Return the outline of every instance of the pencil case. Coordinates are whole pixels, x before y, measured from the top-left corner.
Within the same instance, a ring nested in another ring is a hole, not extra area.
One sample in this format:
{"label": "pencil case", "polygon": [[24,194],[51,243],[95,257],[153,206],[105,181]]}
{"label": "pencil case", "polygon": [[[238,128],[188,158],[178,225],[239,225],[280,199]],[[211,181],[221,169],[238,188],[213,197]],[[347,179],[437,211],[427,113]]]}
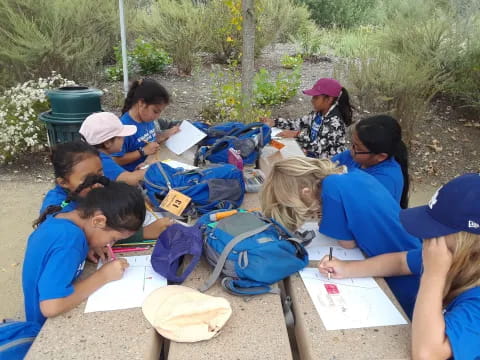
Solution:
{"label": "pencil case", "polygon": [[259,192],[265,180],[265,175],[261,170],[257,169],[247,169],[247,168],[243,170],[245,185],[246,192]]}

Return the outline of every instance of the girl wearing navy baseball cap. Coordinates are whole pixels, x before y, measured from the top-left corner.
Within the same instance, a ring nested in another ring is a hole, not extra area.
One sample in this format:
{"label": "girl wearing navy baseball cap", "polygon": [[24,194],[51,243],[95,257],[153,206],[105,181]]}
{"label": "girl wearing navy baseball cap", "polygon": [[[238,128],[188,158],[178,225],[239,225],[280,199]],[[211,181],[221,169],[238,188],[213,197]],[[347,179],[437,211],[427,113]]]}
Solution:
{"label": "girl wearing navy baseball cap", "polygon": [[424,239],[423,249],[381,255],[362,261],[346,261],[322,259],[318,269],[325,274],[329,273],[335,278],[372,276],[392,276],[414,274],[422,274],[414,310],[412,324],[412,346],[413,358],[444,359],[480,359],[480,174],[467,174],[456,178],[439,189],[432,198],[428,205],[402,210],[400,217],[402,223],[408,232]]}
{"label": "girl wearing navy baseball cap", "polygon": [[345,139],[346,127],[352,123],[352,108],[347,90],[336,80],[331,78],[321,78],[316,82],[312,88],[303,91],[304,94],[312,97],[311,100],[313,111],[309,114],[302,117],[293,119],[279,118],[275,119],[267,118],[260,119],[270,126],[275,126],[285,130],[277,135],[287,138],[295,138],[306,154],[308,156],[314,158],[324,158],[333,156],[345,150]]}

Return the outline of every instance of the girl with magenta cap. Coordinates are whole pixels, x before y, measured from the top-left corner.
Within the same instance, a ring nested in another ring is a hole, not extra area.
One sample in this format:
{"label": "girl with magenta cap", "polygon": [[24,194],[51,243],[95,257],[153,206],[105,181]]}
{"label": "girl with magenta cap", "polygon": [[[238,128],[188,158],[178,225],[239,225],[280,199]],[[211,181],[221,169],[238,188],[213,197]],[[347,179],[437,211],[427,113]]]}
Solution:
{"label": "girl with magenta cap", "polygon": [[[407,251],[382,254],[362,261],[342,261],[334,258],[330,261],[327,256],[320,262],[319,269],[322,274],[330,273],[333,278],[376,276],[387,276],[391,279],[397,276],[414,275],[422,275],[413,313],[412,328],[412,359],[480,359],[480,174],[472,173],[457,177],[439,189],[433,196],[428,205],[402,210],[400,214],[400,221],[408,232],[423,239],[423,248]],[[405,287],[402,291],[416,294],[418,289]]]}
{"label": "girl with magenta cap", "polygon": [[304,94],[312,97],[311,102],[314,110],[309,114],[300,118],[292,119],[278,118],[274,119],[268,118],[264,118],[261,120],[270,126],[274,126],[285,130],[278,135],[287,138],[295,138],[308,157],[321,158],[330,157],[339,153],[345,150],[345,133],[346,127],[352,123],[352,108],[347,90],[336,80],[331,78],[320,78],[312,88],[303,91]]}

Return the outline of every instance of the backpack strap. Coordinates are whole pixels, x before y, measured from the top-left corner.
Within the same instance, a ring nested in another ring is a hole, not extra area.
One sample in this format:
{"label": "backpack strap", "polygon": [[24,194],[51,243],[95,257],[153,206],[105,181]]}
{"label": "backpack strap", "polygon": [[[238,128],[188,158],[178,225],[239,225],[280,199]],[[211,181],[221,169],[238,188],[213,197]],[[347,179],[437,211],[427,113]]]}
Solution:
{"label": "backpack strap", "polygon": [[235,246],[239,243],[245,239],[249,237],[257,234],[264,231],[272,225],[269,223],[259,227],[243,233],[238,235],[228,242],[224,248],[211,275],[204,284],[204,285],[199,288],[199,291],[203,292],[209,289],[216,281],[220,275],[228,256]]}
{"label": "backpack strap", "polygon": [[161,164],[161,162],[157,162],[156,164],[159,169],[161,174],[164,178],[167,186],[170,191],[172,188],[172,186],[170,180],[163,167]]}
{"label": "backpack strap", "polygon": [[240,296],[249,296],[265,294],[265,293],[280,294],[280,288],[273,288],[269,285],[251,281],[247,280],[235,279],[231,277],[224,277],[221,282],[222,287],[229,293],[233,295]]}

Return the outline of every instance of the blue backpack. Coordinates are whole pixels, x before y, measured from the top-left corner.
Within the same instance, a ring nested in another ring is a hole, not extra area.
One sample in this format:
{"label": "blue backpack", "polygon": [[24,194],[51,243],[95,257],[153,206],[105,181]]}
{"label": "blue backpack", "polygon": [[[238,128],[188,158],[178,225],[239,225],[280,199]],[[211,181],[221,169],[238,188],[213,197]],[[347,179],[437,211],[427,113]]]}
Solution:
{"label": "blue backpack", "polygon": [[205,123],[197,121],[192,123],[196,127],[208,135],[198,144],[201,145],[212,145],[219,139],[225,136],[229,136],[245,128],[246,124],[239,122],[230,122],[218,124],[212,126]]}
{"label": "blue backpack", "polygon": [[182,168],[173,168],[161,162],[157,162],[149,167],[145,174],[144,181],[144,186],[147,196],[151,202],[157,209],[171,188],[188,196],[192,199],[189,205],[182,215],[187,216],[195,216],[219,209],[233,209],[239,207],[243,200],[245,192],[245,185],[242,172],[232,165],[228,164],[212,166],[207,168],[200,169],[186,170]]}
{"label": "blue backpack", "polygon": [[207,130],[207,137],[203,140],[202,144],[197,151],[194,162],[194,165],[205,164],[206,159],[212,163],[228,163],[228,151],[231,147],[239,151],[244,163],[248,165],[254,165],[259,158],[261,149],[271,141],[271,128],[267,125],[260,122],[251,124],[235,123],[230,123],[222,124],[211,127]]}
{"label": "blue backpack", "polygon": [[202,216],[198,222],[203,230],[204,242],[204,253],[208,262],[214,267],[213,272],[200,291],[205,291],[213,285],[222,272],[225,276],[221,283],[225,290],[235,295],[254,295],[278,291],[270,286],[302,269],[308,265],[308,255],[300,240],[294,237],[291,233],[278,223],[271,219],[263,217],[260,213],[248,212],[241,212],[215,222],[210,222],[210,214]]}
{"label": "blue backpack", "polygon": [[40,331],[41,327],[38,323],[32,322],[25,322],[4,320],[0,325],[0,360],[14,360],[23,359],[27,353],[35,338]]}

